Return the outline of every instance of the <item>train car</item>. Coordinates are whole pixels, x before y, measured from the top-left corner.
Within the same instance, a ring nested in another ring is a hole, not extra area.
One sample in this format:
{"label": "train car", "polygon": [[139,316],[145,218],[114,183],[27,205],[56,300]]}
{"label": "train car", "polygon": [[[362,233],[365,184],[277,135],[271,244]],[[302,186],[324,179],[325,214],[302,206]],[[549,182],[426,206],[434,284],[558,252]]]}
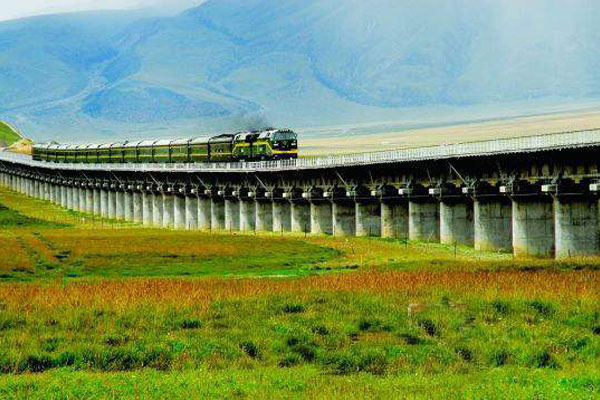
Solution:
{"label": "train car", "polygon": [[297,158],[297,136],[293,131],[286,129],[267,129],[262,131],[242,132],[234,134],[225,134],[209,137],[174,140],[119,142],[100,144],[86,144],[75,145],[51,143],[33,146],[32,155],[34,160],[41,161],[64,163],[185,163],[253,161]]}

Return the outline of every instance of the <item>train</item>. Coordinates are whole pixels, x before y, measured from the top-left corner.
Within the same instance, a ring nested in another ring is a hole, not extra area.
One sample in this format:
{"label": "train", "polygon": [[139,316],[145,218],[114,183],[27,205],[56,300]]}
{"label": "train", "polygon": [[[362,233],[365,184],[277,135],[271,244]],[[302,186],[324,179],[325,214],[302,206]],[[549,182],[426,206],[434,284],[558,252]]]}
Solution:
{"label": "train", "polygon": [[222,162],[261,161],[298,158],[298,147],[297,134],[289,129],[268,128],[263,130],[223,134],[210,137],[174,140],[133,141],[99,144],[62,144],[52,143],[33,145],[32,150],[32,159],[39,161],[62,163],[199,163]]}

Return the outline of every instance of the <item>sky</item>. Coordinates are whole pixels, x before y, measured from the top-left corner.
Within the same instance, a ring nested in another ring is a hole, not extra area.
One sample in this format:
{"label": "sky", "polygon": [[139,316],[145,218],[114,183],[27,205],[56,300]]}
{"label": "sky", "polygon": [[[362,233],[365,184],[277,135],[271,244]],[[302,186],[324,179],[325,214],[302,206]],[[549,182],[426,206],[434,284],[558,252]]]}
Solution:
{"label": "sky", "polygon": [[126,9],[149,8],[158,8],[172,12],[176,12],[193,6],[202,3],[204,0],[0,0],[0,21],[27,17],[36,15],[69,12],[92,10]]}

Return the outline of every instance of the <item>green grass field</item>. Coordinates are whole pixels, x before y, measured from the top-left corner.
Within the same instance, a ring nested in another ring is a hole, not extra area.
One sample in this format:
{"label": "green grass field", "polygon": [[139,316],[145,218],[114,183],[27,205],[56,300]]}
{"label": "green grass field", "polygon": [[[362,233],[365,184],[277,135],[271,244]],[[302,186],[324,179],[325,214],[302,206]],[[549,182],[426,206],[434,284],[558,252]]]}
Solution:
{"label": "green grass field", "polygon": [[600,389],[600,262],[596,259],[575,259],[558,263],[546,260],[514,260],[510,254],[477,253],[470,249],[422,243],[374,239],[178,231],[143,229],[133,225],[100,224],[84,215],[65,212],[49,204],[0,189],[0,398],[188,398],[192,397],[259,398],[594,398]]}
{"label": "green grass field", "polygon": [[4,142],[8,145],[12,144],[20,139],[20,137],[11,127],[4,123],[5,122],[0,121],[0,143]]}

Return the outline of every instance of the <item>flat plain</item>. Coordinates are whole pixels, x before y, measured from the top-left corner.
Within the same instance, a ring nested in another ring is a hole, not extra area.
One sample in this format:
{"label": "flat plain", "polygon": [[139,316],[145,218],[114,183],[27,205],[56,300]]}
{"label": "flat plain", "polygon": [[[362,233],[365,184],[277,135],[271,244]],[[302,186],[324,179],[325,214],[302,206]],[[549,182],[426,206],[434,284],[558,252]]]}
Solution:
{"label": "flat plain", "polygon": [[66,211],[47,203],[0,189],[0,398],[154,398],[225,397],[318,398],[337,397],[386,398],[596,398],[600,389],[600,265],[599,259],[541,260],[514,260],[511,254],[479,253],[465,247],[372,238],[340,238],[267,233],[197,232],[146,229]]}
{"label": "flat plain", "polygon": [[556,111],[543,114],[524,115],[515,117],[480,119],[473,118],[469,121],[438,124],[428,124],[426,119],[421,120],[422,127],[407,127],[401,130],[402,122],[389,122],[387,129],[383,123],[359,125],[315,128],[309,129],[322,137],[300,135],[300,156],[312,156],[332,154],[340,154],[431,146],[454,143],[489,140],[573,131],[596,129],[600,128],[600,112],[597,105],[586,109],[567,111]]}

